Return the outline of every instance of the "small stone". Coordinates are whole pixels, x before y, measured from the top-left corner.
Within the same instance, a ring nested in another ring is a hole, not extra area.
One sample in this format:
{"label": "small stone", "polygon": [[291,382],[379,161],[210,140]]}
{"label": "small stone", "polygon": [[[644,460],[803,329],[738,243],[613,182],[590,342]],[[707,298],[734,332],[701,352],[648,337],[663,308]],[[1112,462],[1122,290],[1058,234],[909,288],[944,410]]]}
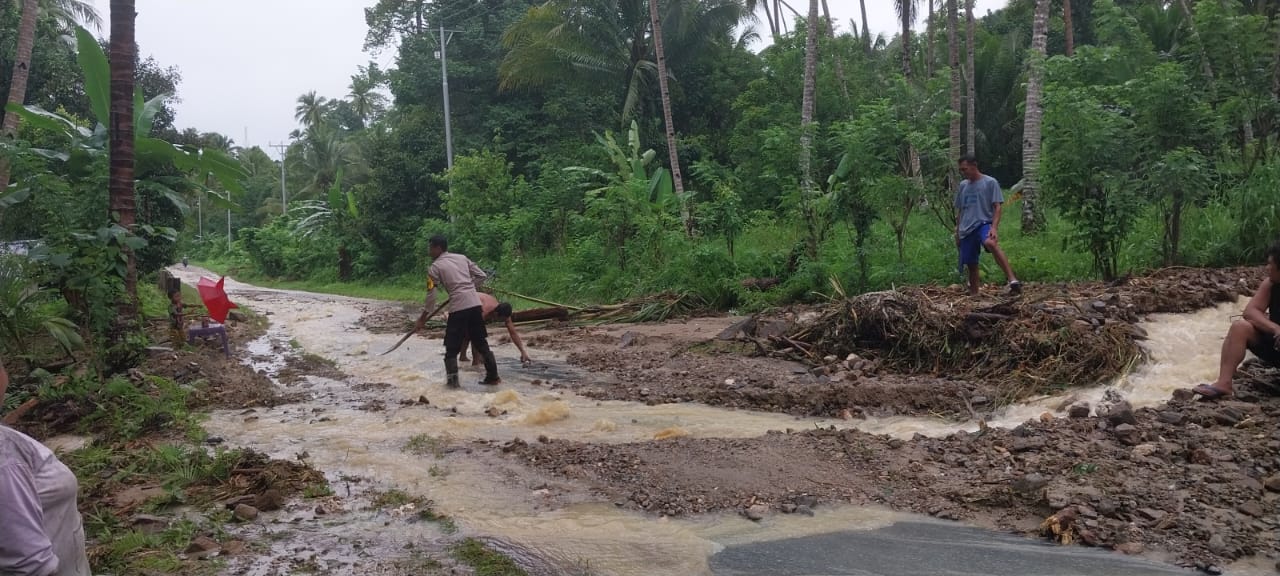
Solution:
{"label": "small stone", "polygon": [[1125,424],[1136,425],[1137,421],[1130,403],[1126,400],[1121,400],[1108,408],[1099,414],[1105,418],[1114,426]]}
{"label": "small stone", "polygon": [[768,511],[768,507],[762,504],[757,504],[748,508],[744,511],[744,515],[750,520],[758,522],[763,519]]}
{"label": "small stone", "polygon": [[206,536],[201,535],[196,537],[189,545],[186,549],[185,553],[194,557],[201,557],[209,555],[215,552],[220,548],[217,542]]}
{"label": "small stone", "polygon": [[132,523],[135,529],[147,534],[156,534],[164,531],[168,527],[170,520],[166,518],[158,516],[143,514],[137,514],[132,519]]}
{"label": "small stone", "polygon": [[1133,448],[1132,453],[1135,458],[1145,458],[1153,454],[1158,451],[1158,447],[1154,444],[1146,443],[1138,445]]}
{"label": "small stone", "polygon": [[1163,423],[1173,425],[1180,425],[1185,421],[1185,417],[1182,413],[1173,411],[1160,411],[1157,416],[1157,420]]}
{"label": "small stone", "polygon": [[420,404],[425,405],[429,405],[430,403],[426,396],[424,395],[420,395],[417,401],[419,405]]}
{"label": "small stone", "polygon": [[216,436],[210,436],[205,439],[205,443],[209,445],[219,445],[224,443],[226,441],[222,437]]}
{"label": "small stone", "polygon": [[1088,402],[1079,402],[1068,407],[1067,411],[1069,418],[1080,419],[1085,418],[1089,416],[1091,408]]}
{"label": "small stone", "polygon": [[1204,572],[1210,575],[1216,576],[1224,574],[1224,572],[1222,568],[1216,565],[1210,565],[1205,568]]}
{"label": "small stone", "polygon": [[1214,414],[1214,420],[1221,425],[1230,426],[1237,424],[1244,419],[1244,414],[1239,410],[1232,407],[1225,407]]}
{"label": "small stone", "polygon": [[1126,542],[1115,546],[1116,550],[1128,555],[1136,555],[1141,554],[1144,550],[1143,544],[1139,542]]}
{"label": "small stone", "polygon": [[811,517],[813,517],[815,514],[811,507],[803,505],[798,505],[796,508],[795,513]]}
{"label": "small stone", "polygon": [[1104,311],[1107,307],[1106,303],[1100,300],[1096,300],[1091,303],[1091,306],[1097,311]]}
{"label": "small stone", "polygon": [[1229,551],[1224,537],[1220,534],[1215,534],[1209,539],[1208,546],[1210,551],[1219,556],[1227,556]]}
{"label": "small stone", "polygon": [[639,395],[643,397],[645,397],[649,396],[651,392],[648,388],[641,388],[639,391]]}
{"label": "small stone", "polygon": [[1051,422],[1054,418],[1052,414],[1048,412],[1044,412],[1038,417],[1042,423],[1047,423]]}
{"label": "small stone", "polygon": [[1201,465],[1212,465],[1215,461],[1213,454],[1206,449],[1202,448],[1197,448],[1189,452],[1188,459],[1191,463]]}
{"label": "small stone", "polygon": [[502,411],[496,407],[490,406],[485,410],[485,414],[491,417],[497,417],[501,415]]}
{"label": "small stone", "polygon": [[1011,486],[1014,491],[1024,494],[1031,494],[1037,492],[1047,486],[1049,479],[1040,474],[1036,473],[1030,473],[1014,481]]}
{"label": "small stone", "polygon": [[810,495],[802,495],[797,497],[792,501],[799,506],[805,506],[811,508],[816,507],[818,503],[818,499],[814,496]]}
{"label": "small stone", "polygon": [[1137,445],[1141,439],[1141,432],[1135,426],[1128,424],[1121,424],[1115,427],[1114,433],[1117,439],[1127,445]]}
{"label": "small stone", "polygon": [[643,342],[643,336],[633,331],[626,331],[621,337],[620,348],[626,348]]}
{"label": "small stone", "polygon": [[1240,476],[1237,484],[1246,490],[1253,493],[1263,493],[1263,487],[1262,483],[1255,479],[1247,476]]}
{"label": "small stone", "polygon": [[989,403],[989,397],[978,395],[980,396],[975,396],[970,399],[970,402],[975,405],[983,405]]}
{"label": "small stone", "polygon": [[1070,503],[1071,497],[1066,493],[1055,489],[1051,489],[1045,493],[1047,503],[1050,508],[1059,509],[1067,507]]}
{"label": "small stone", "polygon": [[796,513],[795,512],[798,507],[796,504],[788,502],[780,504],[780,509],[783,513],[788,514]]}
{"label": "small stone", "polygon": [[1046,440],[1042,437],[1025,437],[1021,438],[1016,438],[1009,447],[1010,452],[1019,453],[1042,448],[1046,445]]}
{"label": "small stone", "polygon": [[235,517],[246,522],[255,520],[259,514],[259,510],[255,507],[244,504],[240,504],[235,507],[234,512]]}
{"label": "small stone", "polygon": [[1149,508],[1144,508],[1137,511],[1140,515],[1153,522],[1157,522],[1165,517],[1166,513],[1160,510]]}
{"label": "small stone", "polygon": [[1255,518],[1261,518],[1264,513],[1260,505],[1255,501],[1248,501],[1237,506],[1237,510],[1242,513]]}
{"label": "small stone", "polygon": [[284,496],[278,489],[268,489],[256,497],[253,506],[262,511],[268,512],[278,510],[282,508],[284,501]]}
{"label": "small stone", "polygon": [[1274,492],[1280,492],[1280,474],[1267,478],[1264,482],[1264,485],[1267,490]]}
{"label": "small stone", "polygon": [[248,547],[245,542],[238,540],[232,540],[225,543],[221,546],[221,553],[225,555],[238,555],[244,553]]}

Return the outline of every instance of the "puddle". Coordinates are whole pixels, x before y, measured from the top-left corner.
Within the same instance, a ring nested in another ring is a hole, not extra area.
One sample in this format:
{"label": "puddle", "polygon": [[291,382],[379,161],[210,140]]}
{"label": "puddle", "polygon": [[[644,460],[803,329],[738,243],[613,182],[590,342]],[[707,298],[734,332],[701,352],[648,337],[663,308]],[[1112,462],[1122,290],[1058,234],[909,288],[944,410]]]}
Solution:
{"label": "puddle", "polygon": [[[586,489],[561,479],[536,477],[535,472],[484,451],[469,451],[476,441],[536,440],[540,436],[599,443],[643,441],[661,437],[756,437],[769,431],[824,426],[851,427],[907,438],[916,433],[939,435],[978,426],[920,418],[886,418],[849,421],[807,418],[689,404],[646,405],[621,401],[597,401],[545,386],[572,373],[558,354],[536,348],[528,351],[536,363],[529,370],[519,366],[514,345],[495,346],[505,384],[497,389],[477,385],[481,373],[464,371],[462,391],[443,388],[442,342],[414,337],[390,355],[381,356],[400,336],[370,333],[355,326],[366,309],[396,304],[257,288],[228,280],[226,286],[233,299],[260,312],[270,311],[272,324],[266,335],[249,345],[254,367],[275,374],[283,365],[279,351],[295,339],[306,351],[334,360],[350,382],[311,377],[291,388],[305,387],[311,400],[257,411],[252,420],[235,411],[214,412],[205,426],[210,433],[279,458],[303,457],[334,479],[342,475],[361,477],[433,500],[437,510],[455,518],[463,534],[483,537],[539,574],[711,575],[708,558],[725,547],[858,529],[870,530],[917,517],[864,507],[823,507],[815,517],[777,516],[756,524],[738,516],[721,515],[675,520],[642,515],[605,503],[583,501]],[[1242,309],[1238,302],[1188,315],[1154,317],[1147,325],[1152,362],[1116,384],[1137,407],[1165,401],[1173,388],[1190,386],[1216,371],[1216,353],[1230,316]],[[387,533],[394,546],[440,538],[438,534],[386,529],[377,519],[356,519],[315,535],[318,540]],[[1065,397],[1044,398],[1007,410],[992,424],[1009,427],[1057,407]],[[407,453],[410,441],[428,443],[437,454]],[[1097,401],[1105,386],[1076,393],[1081,399]],[[388,406],[386,411],[360,410],[374,397]],[[194,270],[174,273],[190,283],[198,279]],[[375,389],[351,383],[387,385]]]}

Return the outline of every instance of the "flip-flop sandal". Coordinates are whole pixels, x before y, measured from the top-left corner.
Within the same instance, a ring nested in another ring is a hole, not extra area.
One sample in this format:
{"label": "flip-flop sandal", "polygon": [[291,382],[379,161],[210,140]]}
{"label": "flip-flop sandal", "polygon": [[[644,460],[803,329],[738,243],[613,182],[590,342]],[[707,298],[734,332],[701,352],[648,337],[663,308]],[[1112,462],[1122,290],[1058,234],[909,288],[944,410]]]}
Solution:
{"label": "flip-flop sandal", "polygon": [[1216,400],[1231,396],[1231,392],[1224,391],[1220,389],[1216,388],[1209,384],[1200,384],[1192,389],[1193,392],[1201,396],[1206,400]]}

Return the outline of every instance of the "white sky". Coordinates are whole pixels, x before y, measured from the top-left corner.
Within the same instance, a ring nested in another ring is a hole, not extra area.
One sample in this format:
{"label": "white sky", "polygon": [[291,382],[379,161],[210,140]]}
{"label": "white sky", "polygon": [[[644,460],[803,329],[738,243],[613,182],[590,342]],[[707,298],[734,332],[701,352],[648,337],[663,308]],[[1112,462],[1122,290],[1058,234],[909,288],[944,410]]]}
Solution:
{"label": "white sky", "polygon": [[[243,146],[282,143],[296,126],[293,116],[297,96],[314,89],[323,97],[345,97],[351,74],[372,58],[361,50],[366,30],[362,8],[376,4],[374,0],[137,0],[137,38],[144,55],[152,55],[165,66],[178,66],[184,79],[178,89],[182,101],[177,107],[177,127],[221,132]],[[891,36],[897,28],[893,0],[866,0],[870,29]],[[861,19],[857,0],[826,0],[839,29],[847,30],[849,18]],[[1007,0],[976,0],[976,16],[1003,6]],[[376,59],[385,67],[394,63],[394,50],[387,50]],[[108,19],[108,0],[92,0],[104,18]],[[805,0],[789,0],[797,9],[804,10]],[[762,18],[756,28],[767,36],[767,26]]]}

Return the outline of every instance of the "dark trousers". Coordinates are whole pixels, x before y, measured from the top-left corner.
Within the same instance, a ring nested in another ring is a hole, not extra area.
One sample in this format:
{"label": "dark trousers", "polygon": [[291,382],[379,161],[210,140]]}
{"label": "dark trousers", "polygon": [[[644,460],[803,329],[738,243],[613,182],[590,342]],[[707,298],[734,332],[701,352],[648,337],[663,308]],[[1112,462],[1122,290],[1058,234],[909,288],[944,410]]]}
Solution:
{"label": "dark trousers", "polygon": [[485,361],[486,373],[486,381],[493,381],[498,379],[495,361],[487,340],[487,333],[481,305],[450,313],[446,324],[445,337],[445,362],[448,375],[452,380],[457,376],[457,358],[465,341],[470,341],[476,354]]}

